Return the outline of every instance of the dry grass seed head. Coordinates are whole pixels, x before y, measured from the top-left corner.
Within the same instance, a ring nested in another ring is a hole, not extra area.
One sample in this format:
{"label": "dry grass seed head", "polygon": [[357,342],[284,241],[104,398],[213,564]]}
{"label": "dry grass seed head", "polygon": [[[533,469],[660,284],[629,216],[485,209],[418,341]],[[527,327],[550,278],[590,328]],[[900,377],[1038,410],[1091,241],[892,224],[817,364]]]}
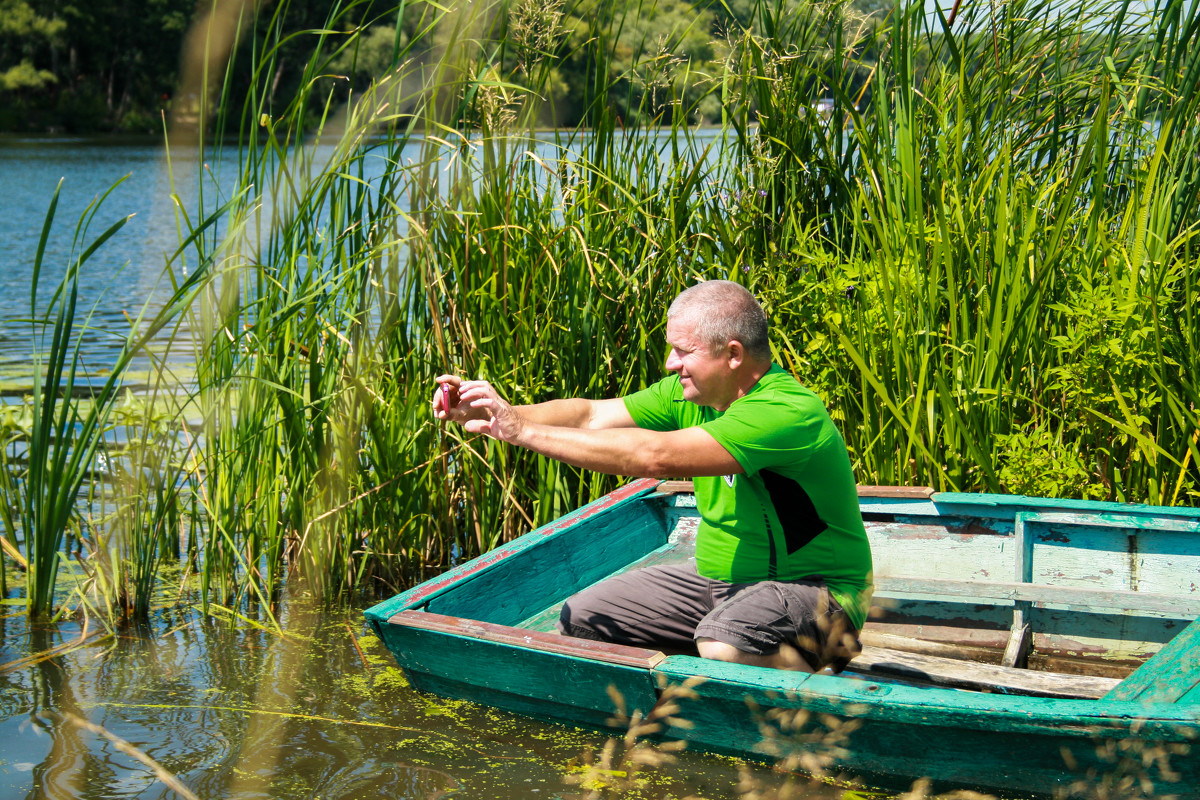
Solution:
{"label": "dry grass seed head", "polygon": [[509,23],[510,36],[514,43],[519,69],[528,75],[533,64],[552,55],[552,46],[565,35],[565,28],[562,23],[564,0],[521,0],[512,10]]}

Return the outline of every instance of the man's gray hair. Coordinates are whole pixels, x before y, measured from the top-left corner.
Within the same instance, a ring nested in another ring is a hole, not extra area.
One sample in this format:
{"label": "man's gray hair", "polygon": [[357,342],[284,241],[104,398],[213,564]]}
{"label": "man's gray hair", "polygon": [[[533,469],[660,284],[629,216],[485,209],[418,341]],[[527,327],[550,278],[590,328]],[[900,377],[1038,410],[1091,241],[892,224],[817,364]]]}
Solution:
{"label": "man's gray hair", "polygon": [[734,282],[723,280],[709,280],[690,287],[679,294],[668,307],[667,318],[686,319],[693,324],[696,337],[715,353],[733,340],[740,342],[751,358],[761,361],[771,361],[767,317],[760,304],[748,290]]}

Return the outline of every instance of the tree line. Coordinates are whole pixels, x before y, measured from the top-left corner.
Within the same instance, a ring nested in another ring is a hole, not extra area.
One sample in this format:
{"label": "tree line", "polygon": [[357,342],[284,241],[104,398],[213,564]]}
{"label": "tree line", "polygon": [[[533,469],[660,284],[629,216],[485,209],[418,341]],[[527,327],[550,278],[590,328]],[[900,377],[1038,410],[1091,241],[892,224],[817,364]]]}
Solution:
{"label": "tree line", "polygon": [[[604,87],[607,107],[628,122],[684,114],[694,123],[719,119],[721,78],[735,32],[755,26],[755,5],[747,0],[510,0],[485,21],[486,30],[448,30],[439,6],[421,0],[397,6],[362,3],[350,10],[319,0],[287,0],[277,6],[253,0],[0,0],[0,131],[42,133],[161,132],[165,115],[217,106],[240,107],[252,89],[246,69],[253,43],[265,40],[268,29],[286,28],[273,55],[276,73],[267,102],[283,108],[302,87],[314,35],[355,41],[326,66],[339,77],[341,94],[360,89],[395,66],[399,53],[427,52],[433,59],[447,37],[468,35],[497,49],[498,82],[537,83],[546,94],[544,125],[578,125],[592,87]],[[181,74],[182,54],[190,31],[198,22],[233,8],[238,46],[223,73],[207,78],[211,94],[205,107]],[[598,63],[589,41],[601,30],[610,38],[607,63]],[[874,0],[854,0],[866,19]]]}

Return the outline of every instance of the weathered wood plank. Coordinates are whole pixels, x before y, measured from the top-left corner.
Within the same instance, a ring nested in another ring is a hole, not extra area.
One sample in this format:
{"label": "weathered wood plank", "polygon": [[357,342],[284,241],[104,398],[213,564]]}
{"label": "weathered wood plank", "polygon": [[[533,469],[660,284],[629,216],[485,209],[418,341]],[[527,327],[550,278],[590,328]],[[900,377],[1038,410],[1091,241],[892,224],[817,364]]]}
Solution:
{"label": "weathered wood plank", "polygon": [[884,498],[907,499],[919,499],[923,500],[931,498],[935,492],[931,487],[906,486],[858,485],[857,490],[859,498]]}
{"label": "weathered wood plank", "polygon": [[979,493],[936,492],[932,498],[934,502],[952,512],[959,506],[966,514],[975,513],[967,509],[979,509],[980,512],[993,509],[1004,515],[1011,514],[1014,508],[1022,508],[1032,510],[1044,510],[1048,512],[1063,511],[1068,512],[1079,511],[1096,514],[1112,513],[1126,515],[1133,513],[1152,518],[1200,519],[1200,508],[1177,506],[1168,507],[1100,501],[1079,500]]}
{"label": "weathered wood plank", "polygon": [[869,646],[864,646],[863,652],[852,661],[848,670],[862,674],[879,674],[908,678],[943,686],[1045,697],[1070,698],[1101,698],[1120,683],[1116,679],[1040,672],[994,665],[962,661],[955,659]]}
{"label": "weathered wood plank", "polygon": [[1134,571],[1136,540],[1133,530],[1092,526],[1042,525],[1039,520],[1026,520],[1027,534],[1030,540],[1031,561],[1030,582],[1109,590],[1134,590],[1138,589]]}
{"label": "weathered wood plank", "polygon": [[[859,498],[928,499],[933,496],[934,490],[929,487],[901,486],[858,485],[857,490]],[[689,493],[694,491],[693,482],[689,480],[668,480],[661,483],[655,491],[669,494],[682,493]]]}
{"label": "weathered wood plank", "polygon": [[389,624],[416,628],[563,655],[596,660],[608,663],[650,669],[665,660],[665,654],[655,650],[556,635],[551,633],[512,627],[434,613],[408,610],[396,614],[388,620]]}
{"label": "weathered wood plank", "polygon": [[1114,610],[1170,613],[1189,620],[1200,615],[1200,594],[1176,595],[1120,590],[1091,589],[1072,586],[1052,586],[1047,584],[979,581],[965,581],[893,576],[876,577],[876,597],[905,597],[915,595],[964,598],[981,601],[1028,601],[1039,604],[1063,605],[1073,610]]}
{"label": "weathered wood plank", "polygon": [[[1157,617],[1119,613],[1087,614],[1055,609],[1035,609],[1032,616],[1033,636],[1030,662],[1061,665],[1038,667],[1048,671],[1102,675],[1117,678],[1125,678],[1161,648],[1186,623]],[[902,613],[910,607],[911,601],[901,604],[899,614],[891,610],[879,618],[868,620],[862,635],[863,643],[879,646],[998,664],[1010,633],[999,627],[979,627],[965,623],[984,624],[983,620],[972,614],[979,607],[962,603],[932,605],[951,605],[964,611],[961,617],[949,616],[940,623],[925,617],[912,618]],[[993,610],[1006,611],[1006,606],[994,606]]]}
{"label": "weathered wood plank", "polygon": [[[863,634],[871,633],[913,642],[923,642],[955,648],[964,648],[963,655],[951,652],[938,652],[937,647],[909,647],[882,640],[876,641],[861,640],[865,644],[959,658],[968,653],[974,653],[969,660],[988,661],[998,663],[1009,636],[1009,631],[1000,627],[982,628],[956,624],[959,619],[943,620],[944,624],[937,624],[928,621],[914,622],[902,615],[897,622],[890,616],[881,621],[869,619],[864,627]],[[991,659],[981,657],[983,652],[992,652]]]}
{"label": "weathered wood plank", "polygon": [[1200,620],[1196,620],[1184,629],[1144,664],[1105,696],[1106,700],[1129,700],[1149,703],[1158,702],[1180,702],[1196,704],[1200,703]]}
{"label": "weathered wood plank", "polygon": [[[891,632],[875,623],[869,621],[859,635],[860,641],[863,645],[914,653],[937,656],[980,663],[998,664],[1001,657],[1001,652],[999,638],[1004,635],[999,631],[992,634],[997,641],[986,644],[980,644],[974,641],[963,642],[956,640],[951,641],[913,637]],[[947,628],[943,630],[958,632],[958,628]]]}
{"label": "weathered wood plank", "polygon": [[1136,538],[1135,576],[1138,590],[1167,593],[1174,592],[1192,592],[1200,589],[1200,536],[1181,535],[1177,532],[1155,531],[1141,531]]}
{"label": "weathered wood plank", "polygon": [[906,521],[868,522],[866,528],[872,551],[876,556],[876,575],[929,575],[930,564],[938,564],[938,574],[952,576],[957,579],[986,581],[999,577],[1010,578],[1016,568],[1011,522],[1007,523],[1007,531],[981,527],[967,529],[960,525],[951,527],[940,520],[932,520],[928,523],[915,523]]}

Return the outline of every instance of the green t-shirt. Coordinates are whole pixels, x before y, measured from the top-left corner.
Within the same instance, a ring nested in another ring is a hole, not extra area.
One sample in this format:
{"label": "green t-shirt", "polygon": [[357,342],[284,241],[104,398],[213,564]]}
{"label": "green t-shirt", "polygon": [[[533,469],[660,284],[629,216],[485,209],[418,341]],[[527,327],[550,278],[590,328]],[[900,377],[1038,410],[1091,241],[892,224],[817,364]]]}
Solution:
{"label": "green t-shirt", "polygon": [[823,579],[857,628],[862,628],[870,601],[872,562],[846,446],[819,398],[776,364],[749,391],[722,413],[684,400],[679,379],[675,374],[623,400],[638,427],[662,431],[701,426],[739,462],[745,474],[694,478],[694,486],[701,518],[696,547],[697,570],[705,577],[736,583],[769,580]]}

